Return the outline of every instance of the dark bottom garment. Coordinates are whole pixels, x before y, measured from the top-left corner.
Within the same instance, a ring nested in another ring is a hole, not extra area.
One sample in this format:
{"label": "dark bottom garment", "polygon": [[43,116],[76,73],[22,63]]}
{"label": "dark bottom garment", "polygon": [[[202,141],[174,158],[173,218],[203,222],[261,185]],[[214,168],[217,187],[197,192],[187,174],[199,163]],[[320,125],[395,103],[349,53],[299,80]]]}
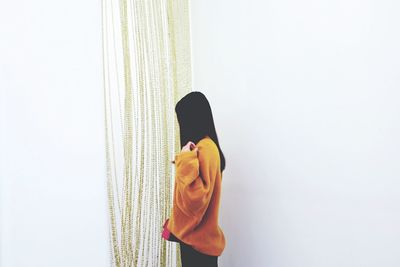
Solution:
{"label": "dark bottom garment", "polygon": [[181,241],[180,244],[181,257],[182,267],[218,267],[218,256],[207,255],[200,252],[196,250],[191,246]]}

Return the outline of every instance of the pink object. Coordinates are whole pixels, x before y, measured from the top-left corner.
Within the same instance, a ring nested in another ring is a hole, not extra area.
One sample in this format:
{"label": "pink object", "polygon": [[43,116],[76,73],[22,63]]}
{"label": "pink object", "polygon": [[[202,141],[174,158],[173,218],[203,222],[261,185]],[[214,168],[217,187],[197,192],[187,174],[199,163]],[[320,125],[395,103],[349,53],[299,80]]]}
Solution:
{"label": "pink object", "polygon": [[170,234],[170,232],[166,226],[169,220],[168,218],[164,223],[163,225],[163,229],[162,236],[165,240],[169,240],[171,232]]}

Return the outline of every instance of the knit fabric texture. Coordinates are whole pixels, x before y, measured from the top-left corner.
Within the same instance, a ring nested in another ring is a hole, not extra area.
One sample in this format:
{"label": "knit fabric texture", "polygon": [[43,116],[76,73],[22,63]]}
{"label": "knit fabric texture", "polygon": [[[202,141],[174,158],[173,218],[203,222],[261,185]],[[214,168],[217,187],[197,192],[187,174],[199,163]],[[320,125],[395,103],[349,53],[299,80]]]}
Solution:
{"label": "knit fabric texture", "polygon": [[165,227],[178,238],[185,243],[192,246],[196,250],[205,254],[216,256],[220,256],[225,247],[226,240],[223,232],[218,223],[218,219],[221,191],[221,184],[222,174],[220,168],[220,157],[218,148],[212,139],[207,136],[196,144],[198,151],[193,150],[181,152],[175,155],[176,173],[172,212],[168,222]]}

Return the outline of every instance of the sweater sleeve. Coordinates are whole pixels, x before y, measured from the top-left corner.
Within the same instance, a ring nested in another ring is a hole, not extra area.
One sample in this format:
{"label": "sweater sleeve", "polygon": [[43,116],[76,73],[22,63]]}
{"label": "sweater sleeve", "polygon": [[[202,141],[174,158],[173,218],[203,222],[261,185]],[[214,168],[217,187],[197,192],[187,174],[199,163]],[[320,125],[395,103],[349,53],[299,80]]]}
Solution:
{"label": "sweater sleeve", "polygon": [[206,147],[199,147],[198,152],[194,151],[186,151],[176,155],[175,159],[176,165],[176,187],[177,185],[179,195],[177,203],[178,207],[188,216],[195,217],[201,219],[206,211],[212,195],[214,187],[216,174],[218,167],[213,150]]}

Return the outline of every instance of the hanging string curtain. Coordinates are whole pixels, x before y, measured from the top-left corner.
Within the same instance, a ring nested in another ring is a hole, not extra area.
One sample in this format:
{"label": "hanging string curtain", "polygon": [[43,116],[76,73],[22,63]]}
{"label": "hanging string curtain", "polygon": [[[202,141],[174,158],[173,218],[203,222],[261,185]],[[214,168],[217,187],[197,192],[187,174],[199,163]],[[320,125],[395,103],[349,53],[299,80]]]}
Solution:
{"label": "hanging string curtain", "polygon": [[175,118],[174,107],[178,100],[191,90],[190,34],[189,27],[189,0],[102,0],[103,58],[107,177],[111,254],[112,266],[180,266],[180,253],[178,243],[168,242],[161,238],[162,224],[169,215],[172,208],[174,169],[171,161],[180,148],[179,143],[179,129]]}

